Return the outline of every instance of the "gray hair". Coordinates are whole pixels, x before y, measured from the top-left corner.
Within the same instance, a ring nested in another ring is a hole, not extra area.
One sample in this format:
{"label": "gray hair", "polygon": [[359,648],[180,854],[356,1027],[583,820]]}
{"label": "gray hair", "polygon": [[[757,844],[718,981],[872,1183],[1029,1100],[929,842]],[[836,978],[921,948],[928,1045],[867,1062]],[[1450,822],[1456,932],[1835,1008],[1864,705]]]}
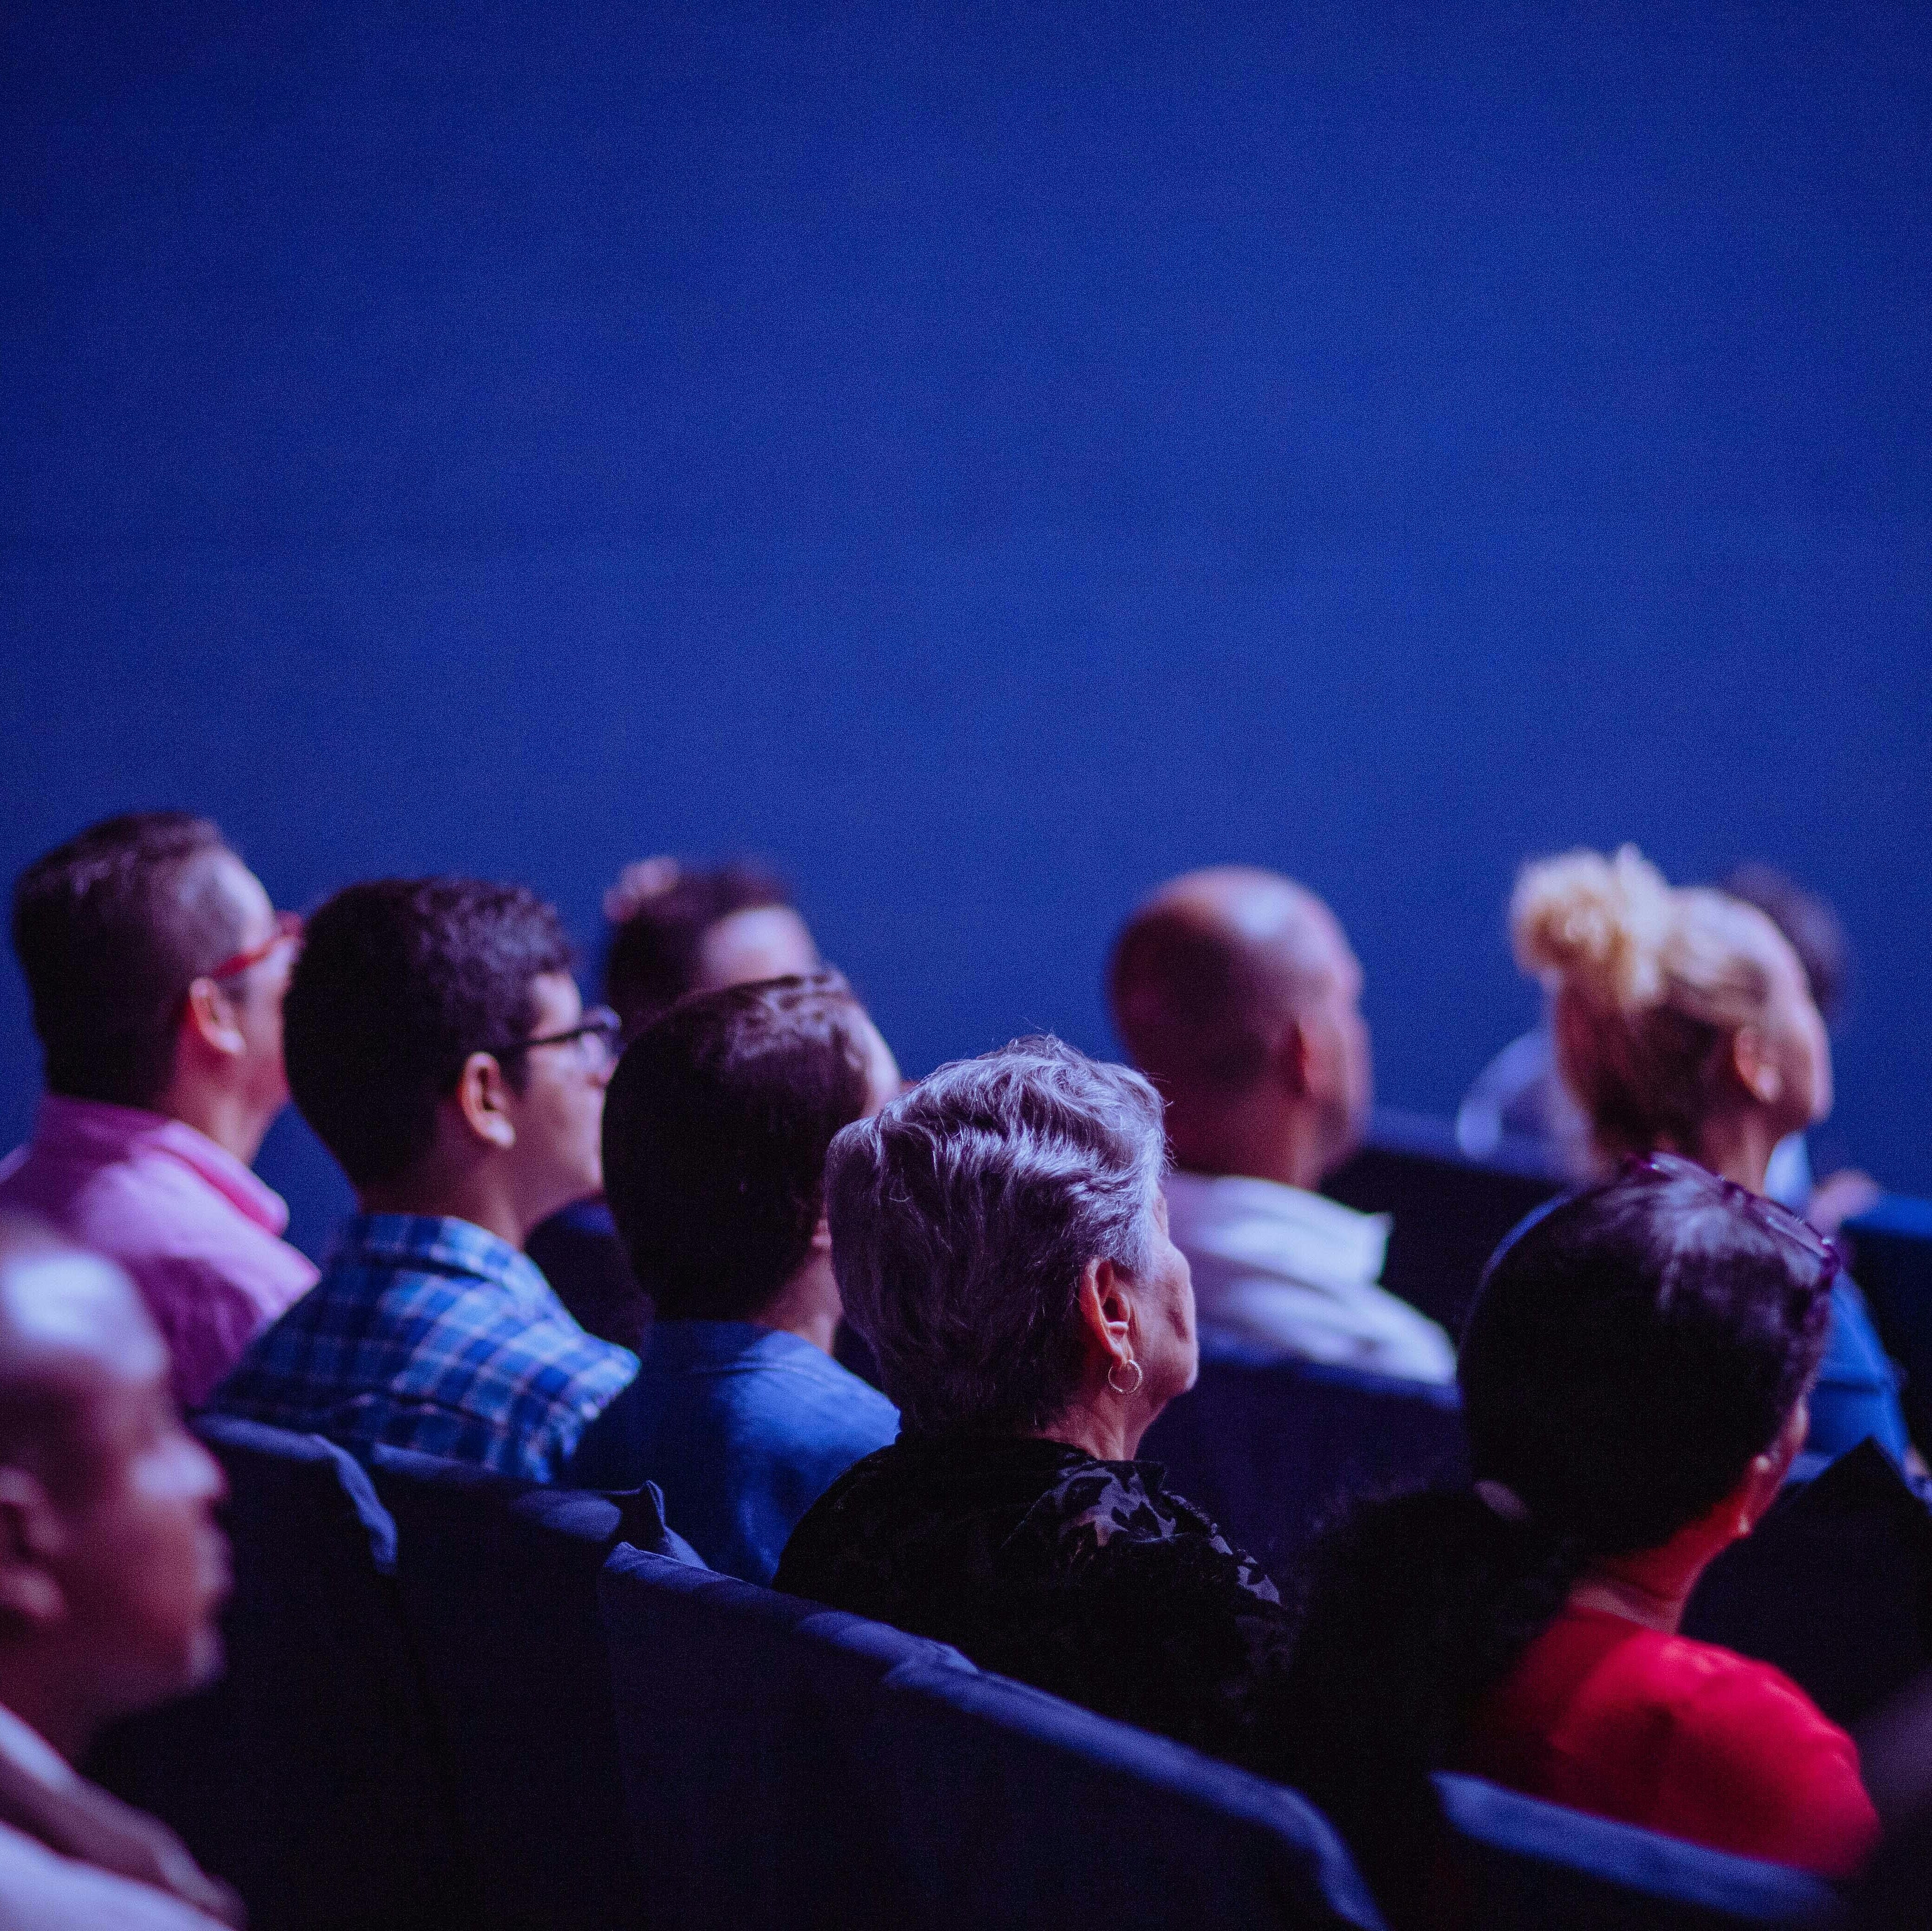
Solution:
{"label": "gray hair", "polygon": [[875,1117],[844,1127],[828,1150],[825,1196],[837,1276],[850,1319],[869,1344],[909,1433],[1020,1432],[1050,1426],[1078,1387],[1082,1354],[1075,1312],[1078,1284],[1089,1262],[1106,1258],[1132,1276],[1153,1263],[1156,1206],[1166,1162],[1162,1100],[1145,1078],[1124,1066],[1096,1062],[1053,1037],[1036,1037],[940,1068]]}

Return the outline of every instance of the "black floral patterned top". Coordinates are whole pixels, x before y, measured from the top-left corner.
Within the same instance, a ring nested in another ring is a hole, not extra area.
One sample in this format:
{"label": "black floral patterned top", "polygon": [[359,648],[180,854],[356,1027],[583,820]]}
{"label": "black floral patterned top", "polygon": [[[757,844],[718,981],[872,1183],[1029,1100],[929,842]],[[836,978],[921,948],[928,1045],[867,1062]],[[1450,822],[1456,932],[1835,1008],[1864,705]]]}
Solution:
{"label": "black floral patterned top", "polygon": [[1291,1647],[1291,1625],[1271,1582],[1198,1509],[1165,1490],[1156,1464],[1102,1461],[1061,1443],[1028,1438],[904,1438],[856,1463],[806,1513],[790,1539],[776,1576],[776,1588],[954,1645],[977,1664],[1272,1776],[1282,1774],[1286,1757],[1279,1708]]}

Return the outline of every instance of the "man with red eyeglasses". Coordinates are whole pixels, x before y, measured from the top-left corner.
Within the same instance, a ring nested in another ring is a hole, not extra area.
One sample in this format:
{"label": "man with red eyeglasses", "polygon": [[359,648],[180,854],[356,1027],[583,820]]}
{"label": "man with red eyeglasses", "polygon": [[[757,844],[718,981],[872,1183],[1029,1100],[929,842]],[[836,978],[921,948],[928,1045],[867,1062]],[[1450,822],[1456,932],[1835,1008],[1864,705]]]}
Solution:
{"label": "man with red eyeglasses", "polygon": [[0,1207],[31,1213],[122,1264],[140,1288],[172,1351],[175,1393],[184,1406],[199,1405],[258,1333],[314,1284],[316,1269],[280,1237],[288,1221],[286,1204],[250,1171],[266,1132],[289,1098],[282,1050],[282,1001],[299,937],[299,921],[274,910],[264,889],[208,821],[177,811],[119,815],[92,826],[28,866],[14,888],[13,937],[44,1053],[46,1087],[32,1140],[0,1165]]}

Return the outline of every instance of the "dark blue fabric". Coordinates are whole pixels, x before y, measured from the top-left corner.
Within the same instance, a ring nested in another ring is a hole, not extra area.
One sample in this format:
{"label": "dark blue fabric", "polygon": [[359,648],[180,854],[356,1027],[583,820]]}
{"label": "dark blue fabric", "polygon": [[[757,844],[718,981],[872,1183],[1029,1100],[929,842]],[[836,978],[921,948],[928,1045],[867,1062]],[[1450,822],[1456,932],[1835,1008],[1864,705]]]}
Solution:
{"label": "dark blue fabric", "polygon": [[813,1503],[854,1463],[897,1438],[899,1416],[890,1401],[813,1345],[795,1335],[737,1321],[659,1321],[648,1335],[637,1379],[592,1426],[566,1478],[583,1486],[605,1486],[600,1471],[611,1464],[645,1470],[664,1493],[668,1516],[712,1568],[751,1582],[770,1582],[791,1531]]}
{"label": "dark blue fabric", "polygon": [[973,1669],[956,1651],[861,1619],[620,1549],[600,1579],[638,1852],[664,1921],[777,1927],[890,1924],[944,1929],[1020,1923],[1103,1924],[1119,1931],[1174,1923],[1372,1926],[1378,1921],[1352,1864],[1324,1822],[1294,1795],[1174,1745]]}
{"label": "dark blue fabric", "polygon": [[485,1922],[493,1927],[581,1930],[637,1925],[644,1914],[644,1876],[632,1855],[597,1594],[597,1573],[620,1540],[675,1555],[682,1546],[664,1531],[660,1501],[651,1489],[617,1497],[532,1486],[405,1451],[376,1448],[370,1456],[377,1492],[396,1519],[400,1596],[449,1753],[465,1840],[480,1878]]}
{"label": "dark blue fabric", "polygon": [[1232,1541],[1250,1552],[1280,1582],[1288,1582],[1322,1516],[1352,1492],[1438,1477],[1454,1480],[1466,1472],[1466,1453],[1456,1390],[1226,1348],[1204,1353],[1197,1387],[1172,1402],[1143,1439],[1141,1456],[1166,1468],[1168,1487],[1206,1511]]}
{"label": "dark blue fabric", "polygon": [[117,1727],[101,1743],[88,1771],[119,1796],[161,1816],[184,1836],[198,1859],[241,1891],[254,1931],[472,1925],[478,1921],[456,1828],[450,1779],[397,1599],[395,1527],[361,1466],[320,1436],[290,1435],[259,1423],[211,1415],[196,1426],[227,1472],[236,1590],[223,1618],[228,1674],[208,1692]]}
{"label": "dark blue fabric", "polygon": [[1456,1849],[1454,1862],[1468,1886],[1468,1924],[1493,1931],[1705,1931],[1740,1924],[1814,1925],[1826,1921],[1835,1907],[1835,1893],[1821,1881],[1793,1870],[1731,1855],[1525,1797],[1473,1778],[1440,1774],[1433,1780]]}
{"label": "dark blue fabric", "polygon": [[1842,1275],[1834,1286],[1826,1354],[1810,1399],[1810,1424],[1806,1452],[1835,1459],[1868,1438],[1875,1439],[1895,1463],[1902,1463],[1911,1444],[1898,1396],[1898,1375],[1874,1330],[1858,1288]]}
{"label": "dark blue fabric", "polygon": [[1856,1271],[1886,1345],[1904,1371],[1904,1405],[1916,1440],[1932,1443],[1932,1201],[1887,1195],[1869,1213],[1847,1224],[1845,1231],[1852,1252]]}
{"label": "dark blue fabric", "polygon": [[1528,1212],[1562,1190],[1564,1182],[1534,1159],[1502,1148],[1486,1161],[1473,1161],[1460,1150],[1449,1122],[1378,1108],[1368,1143],[1324,1183],[1322,1192],[1359,1211],[1390,1213],[1393,1225],[1381,1284],[1441,1324],[1453,1337],[1460,1335],[1484,1267],[1498,1243]]}
{"label": "dark blue fabric", "polygon": [[539,1225],[530,1235],[525,1249],[568,1311],[587,1333],[638,1353],[652,1322],[652,1303],[635,1281],[606,1201],[600,1197],[572,1204]]}
{"label": "dark blue fabric", "polygon": [[1769,1663],[1798,1683],[1833,1721],[1856,1725],[1932,1663],[1932,1512],[1874,1441],[1866,1441],[1808,1483],[1790,1485],[1750,1537],[1727,1549],[1707,1570],[1686,1610],[1684,1633]]}

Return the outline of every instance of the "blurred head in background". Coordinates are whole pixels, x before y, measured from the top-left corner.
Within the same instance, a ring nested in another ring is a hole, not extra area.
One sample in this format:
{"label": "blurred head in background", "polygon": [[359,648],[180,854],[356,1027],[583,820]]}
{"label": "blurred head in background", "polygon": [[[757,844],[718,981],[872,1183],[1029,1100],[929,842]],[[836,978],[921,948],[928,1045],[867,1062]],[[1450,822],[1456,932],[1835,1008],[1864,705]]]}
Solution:
{"label": "blurred head in background", "polygon": [[1360,1009],[1362,971],[1335,917],[1317,897],[1286,877],[1258,868],[1227,865],[1190,872],[1164,885],[1132,916],[1115,943],[1108,983],[1114,1022],[1132,1060],[1162,1092],[1176,1165],[1192,1173],[1244,1175],[1311,1189],[1358,1144],[1372,1098],[1370,1035]]}
{"label": "blurred head in background", "polygon": [[1672,889],[1633,846],[1608,856],[1580,850],[1526,867],[1511,901],[1510,928],[1518,960],[1550,991],[1558,1067],[1588,1120],[1599,1152],[1610,1159],[1658,1150],[1678,1152],[1760,1192],[1772,1151],[1780,1140],[1826,1117],[1832,1104],[1832,1067],[1823,1021],[1804,967],[1792,944],[1765,911],[1727,893],[1706,888]]}
{"label": "blurred head in background", "polygon": [[265,889],[208,820],[177,811],[128,814],[96,823],[31,864],[15,882],[12,939],[28,989],[50,1093],[180,1118],[248,1163],[288,1096],[283,1061],[282,1003],[299,934],[298,922],[276,912]]}
{"label": "blurred head in background", "polygon": [[781,879],[758,864],[742,861],[710,869],[686,869],[670,857],[658,856],[632,863],[605,895],[603,909],[611,929],[605,961],[605,997],[620,1016],[627,1040],[687,993],[814,973],[821,964],[816,944]]}

